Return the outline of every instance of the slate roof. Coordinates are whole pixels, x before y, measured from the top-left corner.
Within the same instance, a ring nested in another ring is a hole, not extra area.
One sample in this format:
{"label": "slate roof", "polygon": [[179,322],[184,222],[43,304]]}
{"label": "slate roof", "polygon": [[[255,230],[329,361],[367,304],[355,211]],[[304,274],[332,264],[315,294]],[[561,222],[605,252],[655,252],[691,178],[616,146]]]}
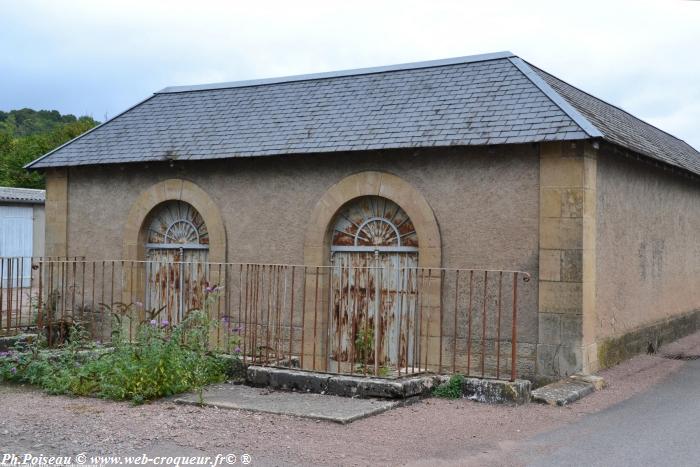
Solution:
{"label": "slate roof", "polygon": [[[31,163],[28,168],[41,168],[94,164],[159,161],[171,159],[192,160],[382,149],[466,145],[486,145],[602,138],[700,174],[700,154],[689,146],[620,110],[594,98],[535,68],[509,52],[400,65],[262,80],[166,88],[110,120]],[[680,147],[684,149],[683,156],[675,155]]]}
{"label": "slate roof", "polygon": [[576,88],[561,80],[533,66],[536,72],[559,94],[604,134],[604,139],[641,154],[658,160],[673,166],[685,169],[696,174],[700,174],[700,153],[694,148],[682,140],[671,135],[637,118],[625,111]]}
{"label": "slate roof", "polygon": [[45,204],[45,190],[35,189],[20,188],[4,187],[0,187],[0,202],[20,203]]}

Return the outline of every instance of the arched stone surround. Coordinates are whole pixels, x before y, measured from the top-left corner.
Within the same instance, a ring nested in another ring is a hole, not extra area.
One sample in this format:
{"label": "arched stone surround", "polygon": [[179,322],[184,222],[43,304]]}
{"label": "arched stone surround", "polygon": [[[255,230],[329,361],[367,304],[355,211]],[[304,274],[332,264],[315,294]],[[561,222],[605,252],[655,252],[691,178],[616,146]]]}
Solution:
{"label": "arched stone surround", "polygon": [[329,261],[330,235],[329,228],[334,217],[342,206],[354,199],[364,196],[379,196],[389,199],[399,205],[407,214],[414,224],[419,241],[419,267],[438,268],[442,263],[439,227],[433,211],[421,193],[414,187],[402,178],[388,173],[373,171],[365,171],[346,177],[329,188],[315,206],[310,217],[304,243],[304,265],[327,265]]}
{"label": "arched stone surround", "polygon": [[[317,267],[307,267],[304,311],[305,315],[303,333],[308,337],[304,340],[303,353],[303,367],[308,369],[327,370],[327,352],[325,339],[313,340],[313,336],[323,336],[327,333],[328,321],[328,313],[321,312],[319,322],[318,310],[328,310],[328,286],[330,275],[328,269],[323,267],[330,264],[331,225],[334,219],[340,209],[350,201],[365,196],[377,196],[389,199],[402,208],[414,224],[418,239],[418,256],[419,268],[440,268],[442,264],[441,239],[438,224],[433,211],[424,197],[416,188],[402,178],[388,173],[373,171],[365,171],[348,176],[330,187],[316,204],[310,216],[304,242],[304,264],[308,266],[321,266],[320,278]],[[426,313],[431,313],[433,318],[429,327],[424,328],[420,337],[422,345],[430,348],[431,359],[427,362],[431,367],[437,365],[438,347],[440,345],[439,328],[435,323],[440,323],[440,280],[434,280],[424,292],[427,297]]]}
{"label": "arched stone surround", "polygon": [[180,200],[188,203],[194,207],[202,217],[209,232],[209,262],[226,262],[227,253],[225,225],[219,209],[210,196],[199,186],[187,180],[179,179],[168,179],[152,186],[141,193],[130,209],[125,226],[123,236],[123,258],[129,260],[140,260],[144,258],[145,251],[144,246],[145,240],[143,230],[143,225],[151,211],[161,203],[172,200]]}

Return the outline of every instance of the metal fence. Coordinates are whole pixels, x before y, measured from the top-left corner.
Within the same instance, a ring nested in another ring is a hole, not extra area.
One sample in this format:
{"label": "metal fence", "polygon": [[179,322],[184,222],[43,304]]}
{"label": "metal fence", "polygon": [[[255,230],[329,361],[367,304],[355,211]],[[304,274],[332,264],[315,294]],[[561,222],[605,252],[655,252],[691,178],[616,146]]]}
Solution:
{"label": "metal fence", "polygon": [[354,267],[341,264],[326,266],[153,261],[88,261],[80,259],[0,258],[0,269],[12,272],[4,276],[0,293],[0,327],[5,334],[29,331],[43,333],[50,345],[60,345],[70,338],[70,329],[77,324],[95,340],[108,342],[116,324],[133,339],[138,325],[153,320],[165,326],[175,326],[192,310],[205,308],[217,324],[211,335],[216,350],[237,353],[249,364],[298,367],[314,371],[388,377],[396,377],[423,372],[458,373],[474,376],[516,379],[518,368],[518,285],[529,280],[529,274],[521,271],[421,268]]}

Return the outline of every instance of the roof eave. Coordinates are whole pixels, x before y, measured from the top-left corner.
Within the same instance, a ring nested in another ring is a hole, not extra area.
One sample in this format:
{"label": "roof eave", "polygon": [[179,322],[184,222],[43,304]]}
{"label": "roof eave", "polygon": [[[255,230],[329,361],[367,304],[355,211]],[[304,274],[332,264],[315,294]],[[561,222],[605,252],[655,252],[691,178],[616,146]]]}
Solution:
{"label": "roof eave", "polygon": [[276,151],[260,154],[244,154],[236,153],[232,154],[224,153],[208,156],[204,158],[184,158],[175,160],[161,159],[151,159],[104,161],[89,164],[68,162],[57,165],[50,165],[39,167],[32,170],[44,170],[58,168],[115,165],[148,164],[159,163],[177,163],[188,162],[197,163],[203,161],[208,161],[245,158],[250,159],[269,157],[301,156],[306,155],[310,156],[328,154],[373,152],[378,151],[398,151],[461,148],[478,148],[535,144],[558,141],[562,142],[587,141],[599,138],[584,138],[577,136],[561,136],[557,137],[535,138],[518,141],[489,142],[482,144],[454,144],[432,145],[428,144],[416,146],[412,145],[400,146],[402,145],[363,148],[359,149],[346,149],[318,151],[314,152],[308,151],[290,151],[286,152]]}
{"label": "roof eave", "polygon": [[43,205],[45,204],[45,200],[36,200],[20,199],[16,199],[0,198],[0,203],[11,204],[30,204]]}
{"label": "roof eave", "polygon": [[681,175],[694,180],[700,180],[700,172],[677,164],[673,164],[659,159],[653,155],[631,148],[614,141],[603,138],[602,141],[608,146],[613,148],[616,153],[628,158],[637,160],[672,173]]}

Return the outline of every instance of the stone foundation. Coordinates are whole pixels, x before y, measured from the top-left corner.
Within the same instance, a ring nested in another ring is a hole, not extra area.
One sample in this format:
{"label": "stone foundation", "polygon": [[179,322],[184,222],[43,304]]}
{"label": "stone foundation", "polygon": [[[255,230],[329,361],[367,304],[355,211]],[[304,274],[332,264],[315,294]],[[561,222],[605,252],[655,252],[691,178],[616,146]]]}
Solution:
{"label": "stone foundation", "polygon": [[601,368],[610,367],[636,355],[650,350],[657,351],[659,347],[700,330],[700,309],[691,312],[670,318],[624,334],[618,337],[610,338],[597,343],[597,349],[598,362]]}

